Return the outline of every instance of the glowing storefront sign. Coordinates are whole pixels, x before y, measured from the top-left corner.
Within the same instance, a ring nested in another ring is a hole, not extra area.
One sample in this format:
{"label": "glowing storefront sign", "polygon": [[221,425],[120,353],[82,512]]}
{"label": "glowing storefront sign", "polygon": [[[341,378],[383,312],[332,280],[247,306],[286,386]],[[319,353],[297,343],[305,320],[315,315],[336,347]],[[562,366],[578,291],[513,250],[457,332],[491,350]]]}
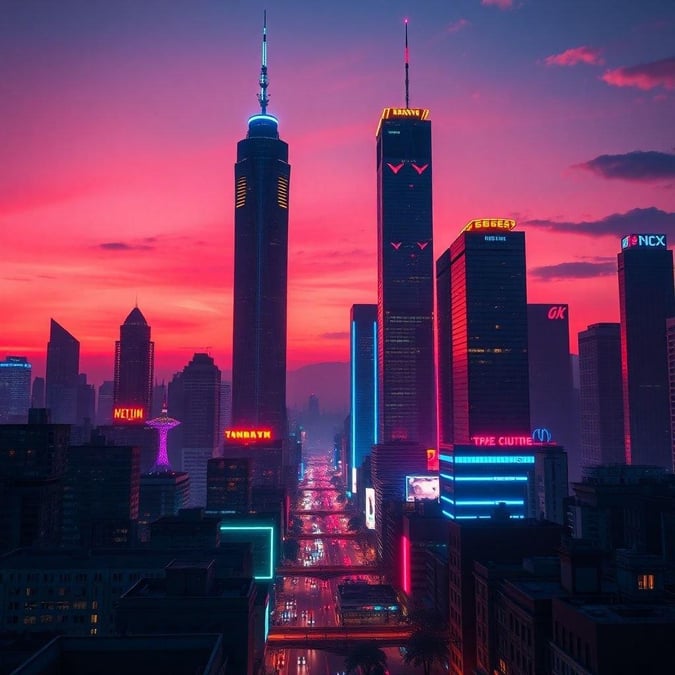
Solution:
{"label": "glowing storefront sign", "polygon": [[531,446],[536,444],[531,436],[517,436],[472,436],[471,440],[474,445],[482,447],[487,446],[499,446],[503,447],[520,446]]}
{"label": "glowing storefront sign", "polygon": [[138,422],[143,422],[145,419],[145,409],[141,406],[131,407],[115,406],[113,409],[113,422],[120,422],[129,423]]}
{"label": "glowing storefront sign", "polygon": [[547,318],[550,320],[562,320],[566,319],[566,313],[569,305],[556,305],[549,308],[547,314]]}
{"label": "glowing storefront sign", "polygon": [[272,440],[272,431],[269,429],[225,429],[224,434],[225,440],[250,440],[254,441],[267,440]]}
{"label": "glowing storefront sign", "polygon": [[439,471],[439,461],[438,454],[435,448],[429,448],[426,450],[427,460],[427,471]]}
{"label": "glowing storefront sign", "polygon": [[368,529],[375,529],[375,493],[374,488],[367,487],[365,490],[365,498],[366,502],[365,513],[365,524]]}
{"label": "glowing storefront sign", "polygon": [[624,236],[621,241],[621,248],[624,249],[636,247],[655,248],[665,248],[667,247],[665,234],[629,234],[631,235]]}
{"label": "glowing storefront sign", "polygon": [[499,219],[474,219],[468,222],[462,231],[466,232],[478,230],[505,230],[509,231],[514,229],[516,226],[516,221],[512,219],[505,219],[501,218]]}

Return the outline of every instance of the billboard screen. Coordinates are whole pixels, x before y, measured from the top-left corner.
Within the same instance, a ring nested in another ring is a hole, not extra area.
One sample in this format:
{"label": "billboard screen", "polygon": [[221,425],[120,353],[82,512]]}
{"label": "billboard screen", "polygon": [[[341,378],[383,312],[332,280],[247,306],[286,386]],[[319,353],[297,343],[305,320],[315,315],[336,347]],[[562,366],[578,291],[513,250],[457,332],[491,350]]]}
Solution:
{"label": "billboard screen", "polygon": [[439,496],[439,476],[412,475],[406,477],[406,501],[425,500],[436,500]]}
{"label": "billboard screen", "polygon": [[375,493],[374,488],[365,488],[365,498],[366,502],[365,511],[365,524],[368,529],[375,529]]}

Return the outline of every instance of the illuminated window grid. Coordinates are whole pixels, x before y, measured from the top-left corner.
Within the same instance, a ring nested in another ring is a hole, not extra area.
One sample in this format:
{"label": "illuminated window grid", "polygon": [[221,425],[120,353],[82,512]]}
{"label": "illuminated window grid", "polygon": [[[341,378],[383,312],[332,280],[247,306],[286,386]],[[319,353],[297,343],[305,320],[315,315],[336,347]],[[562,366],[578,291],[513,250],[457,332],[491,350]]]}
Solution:
{"label": "illuminated window grid", "polygon": [[280,207],[286,209],[288,208],[289,184],[288,178],[284,176],[278,176],[277,197],[277,202]]}
{"label": "illuminated window grid", "polygon": [[244,206],[246,202],[247,185],[247,181],[245,176],[240,176],[236,182],[235,207],[239,208]]}
{"label": "illuminated window grid", "polygon": [[222,525],[221,523],[220,530],[222,532],[232,531],[239,532],[261,531],[269,533],[269,550],[270,552],[268,570],[266,574],[260,575],[254,575],[255,580],[271,580],[274,575],[274,530],[273,526],[240,526]]}

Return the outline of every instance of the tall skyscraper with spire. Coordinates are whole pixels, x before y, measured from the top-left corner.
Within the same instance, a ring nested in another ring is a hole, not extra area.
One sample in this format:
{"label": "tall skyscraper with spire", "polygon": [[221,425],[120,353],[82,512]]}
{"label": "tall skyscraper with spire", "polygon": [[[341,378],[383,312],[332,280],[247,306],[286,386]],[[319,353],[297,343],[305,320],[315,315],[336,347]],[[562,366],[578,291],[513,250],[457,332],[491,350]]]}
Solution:
{"label": "tall skyscraper with spire", "polygon": [[235,170],[235,236],[232,389],[232,422],[235,427],[263,427],[271,429],[275,438],[282,438],[286,432],[286,371],[288,220],[290,170],[288,160],[288,145],[279,138],[278,120],[268,113],[267,37],[265,20],[263,30],[259,101],[261,112],[249,118],[247,137],[238,143]]}
{"label": "tall skyscraper with spire", "polygon": [[151,340],[151,329],[137,305],[129,314],[120,328],[120,340],[116,341],[115,347],[113,407],[113,424],[143,423],[151,413],[154,361],[154,344]]}
{"label": "tall skyscraper with spire", "polygon": [[51,318],[49,340],[47,348],[46,371],[46,405],[51,411],[51,422],[57,424],[69,424],[73,425],[77,423],[77,398],[79,382],[79,358],[80,344],[78,340],[57,322]]}
{"label": "tall skyscraper with spire", "polygon": [[397,439],[423,442],[430,447],[436,446],[434,354],[433,345],[433,271],[431,126],[428,109],[409,107],[409,68],[407,26],[406,21],[405,56],[405,107],[384,108],[377,131],[378,300],[378,310],[379,442],[384,443]]}

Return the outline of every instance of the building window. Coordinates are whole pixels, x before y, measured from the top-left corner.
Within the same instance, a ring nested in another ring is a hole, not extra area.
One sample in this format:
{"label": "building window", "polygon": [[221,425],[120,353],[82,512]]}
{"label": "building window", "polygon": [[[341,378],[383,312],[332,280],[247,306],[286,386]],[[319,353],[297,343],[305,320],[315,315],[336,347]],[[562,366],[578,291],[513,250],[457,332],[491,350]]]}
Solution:
{"label": "building window", "polygon": [[637,578],[637,586],[639,590],[654,590],[655,579],[653,574],[640,574]]}

